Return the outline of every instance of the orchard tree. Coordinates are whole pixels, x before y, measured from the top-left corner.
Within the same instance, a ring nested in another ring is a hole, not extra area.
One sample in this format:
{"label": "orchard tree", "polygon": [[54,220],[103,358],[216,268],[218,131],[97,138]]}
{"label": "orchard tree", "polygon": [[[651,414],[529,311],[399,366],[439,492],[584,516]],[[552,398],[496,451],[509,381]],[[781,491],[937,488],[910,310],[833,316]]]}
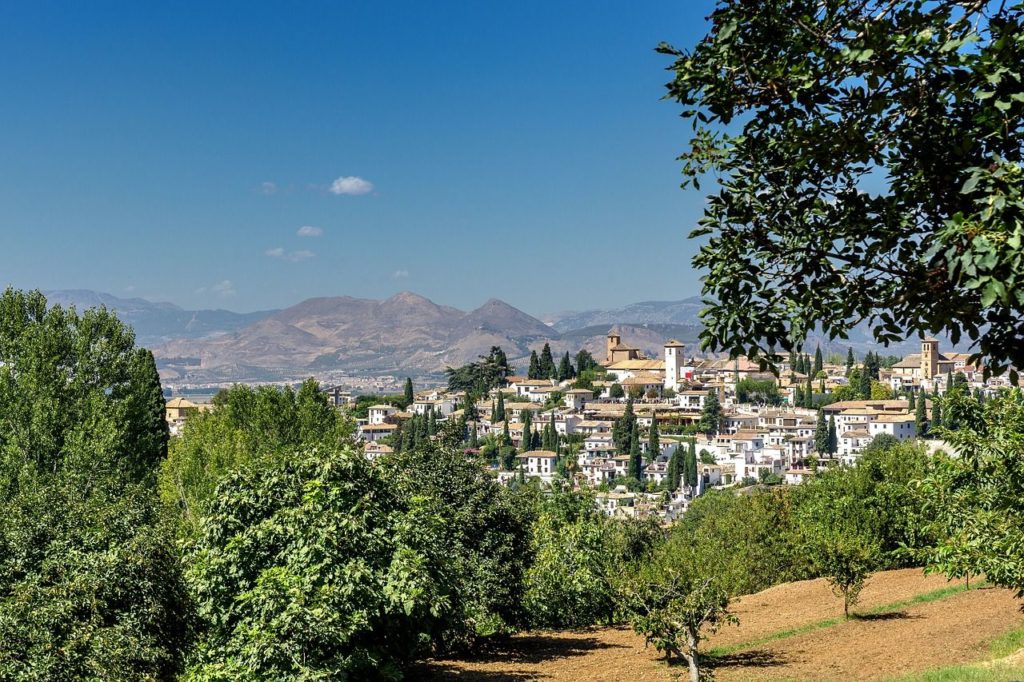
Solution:
{"label": "orchard tree", "polygon": [[983,575],[993,584],[1015,590],[1019,596],[1024,595],[1024,552],[1020,530],[1024,525],[1024,484],[1019,473],[1024,469],[1024,445],[1020,436],[1024,431],[1024,397],[1019,388],[986,402],[970,420],[955,431],[946,431],[943,436],[957,456],[939,456],[933,470],[925,480],[926,517],[931,519],[939,540],[926,558],[930,567],[952,577]]}
{"label": "orchard tree", "polygon": [[1024,4],[1019,0],[842,0],[757,2],[718,0],[708,34],[690,50],[662,44],[658,50],[674,59],[667,97],[677,101],[694,128],[689,150],[682,155],[685,187],[712,175],[718,182],[693,237],[706,239],[692,264],[705,272],[702,347],[773,359],[775,349],[791,350],[816,329],[832,339],[843,338],[856,323],[866,322],[879,342],[901,341],[908,331],[948,334],[955,345],[965,336],[976,344],[989,372],[1024,365],[1024,268],[1024,207],[1022,153],[1024,132]]}
{"label": "orchard tree", "polygon": [[664,654],[670,665],[676,657],[683,659],[688,666],[690,682],[697,682],[704,679],[700,651],[701,642],[725,624],[738,624],[738,619],[728,611],[730,599],[727,593],[705,567],[701,566],[693,551],[667,551],[663,546],[651,560],[642,563],[637,578],[632,578],[624,588],[625,603],[633,629],[645,638],[645,642]]}

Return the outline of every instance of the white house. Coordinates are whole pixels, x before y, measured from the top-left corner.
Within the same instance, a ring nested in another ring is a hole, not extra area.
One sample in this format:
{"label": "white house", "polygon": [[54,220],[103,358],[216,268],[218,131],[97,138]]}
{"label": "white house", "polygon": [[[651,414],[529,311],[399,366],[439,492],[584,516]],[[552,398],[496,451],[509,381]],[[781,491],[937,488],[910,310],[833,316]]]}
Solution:
{"label": "white house", "polygon": [[368,408],[368,423],[371,425],[378,425],[386,423],[388,419],[397,413],[397,408],[393,406],[380,404],[382,405],[373,405]]}
{"label": "white house", "polygon": [[538,450],[522,453],[518,458],[527,477],[539,477],[542,481],[550,482],[555,474],[558,456],[557,453],[551,451]]}

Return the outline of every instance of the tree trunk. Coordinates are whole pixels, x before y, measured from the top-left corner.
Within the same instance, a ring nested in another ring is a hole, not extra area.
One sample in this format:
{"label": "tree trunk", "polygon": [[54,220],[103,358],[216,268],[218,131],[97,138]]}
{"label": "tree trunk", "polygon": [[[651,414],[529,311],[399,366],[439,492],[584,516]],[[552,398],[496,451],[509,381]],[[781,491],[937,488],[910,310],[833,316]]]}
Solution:
{"label": "tree trunk", "polygon": [[687,647],[686,658],[689,668],[690,678],[690,682],[699,682],[700,678],[699,662],[698,645],[699,641],[692,631],[686,633]]}
{"label": "tree trunk", "polygon": [[849,620],[849,599],[848,592],[844,592],[844,614],[846,619]]}

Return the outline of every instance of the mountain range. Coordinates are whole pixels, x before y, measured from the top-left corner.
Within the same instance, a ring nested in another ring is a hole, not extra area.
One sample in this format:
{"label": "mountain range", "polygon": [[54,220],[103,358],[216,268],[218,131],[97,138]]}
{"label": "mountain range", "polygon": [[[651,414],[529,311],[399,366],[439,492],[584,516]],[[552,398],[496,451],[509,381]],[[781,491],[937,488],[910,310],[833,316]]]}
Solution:
{"label": "mountain range", "polygon": [[[384,300],[354,298],[348,296],[313,298],[284,309],[240,314],[225,310],[187,310],[168,303],[156,303],[138,298],[125,299],[86,290],[46,291],[50,302],[83,308],[105,305],[135,329],[138,342],[154,350],[163,379],[171,384],[290,379],[333,373],[361,375],[439,376],[445,368],[475,360],[494,346],[502,346],[514,366],[525,367],[530,353],[549,343],[556,356],[584,349],[603,359],[606,333],[613,325],[619,328],[624,340],[652,357],[659,357],[665,340],[673,337],[694,348],[702,327],[698,315],[702,303],[697,296],[677,301],[648,301],[617,308],[562,313],[540,320],[496,298],[469,312],[436,303],[418,294],[406,291]],[[812,336],[808,348],[820,343],[824,351],[843,351],[850,345],[859,353],[877,349],[867,329],[854,328],[849,341],[835,344]],[[918,342],[912,340],[889,348],[893,354],[915,350]]]}

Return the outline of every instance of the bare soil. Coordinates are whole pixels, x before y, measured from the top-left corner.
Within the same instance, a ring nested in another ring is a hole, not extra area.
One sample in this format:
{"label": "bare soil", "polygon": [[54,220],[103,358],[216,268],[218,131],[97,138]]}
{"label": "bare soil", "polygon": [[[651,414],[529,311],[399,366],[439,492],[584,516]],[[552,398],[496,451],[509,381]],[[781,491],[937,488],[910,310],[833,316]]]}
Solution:
{"label": "bare soil", "polygon": [[[972,589],[968,592],[875,615],[866,615],[828,627],[744,648],[711,662],[719,682],[761,680],[877,680],[927,669],[985,660],[991,640],[1015,628],[1024,627],[1024,615],[1010,591],[993,588]],[[532,632],[518,635],[468,659],[429,661],[411,675],[411,679],[483,682],[521,682],[529,680],[572,680],[664,682],[685,677],[685,667],[668,667],[653,649],[645,648],[642,638],[626,628],[597,628],[582,631]],[[842,604],[823,579],[782,585],[739,599],[733,607],[741,625],[727,627],[711,638],[706,647],[743,645],[785,630],[795,629],[842,616]],[[917,568],[876,574],[868,583],[855,610],[867,614],[874,609],[952,585],[941,576],[924,577]]]}

